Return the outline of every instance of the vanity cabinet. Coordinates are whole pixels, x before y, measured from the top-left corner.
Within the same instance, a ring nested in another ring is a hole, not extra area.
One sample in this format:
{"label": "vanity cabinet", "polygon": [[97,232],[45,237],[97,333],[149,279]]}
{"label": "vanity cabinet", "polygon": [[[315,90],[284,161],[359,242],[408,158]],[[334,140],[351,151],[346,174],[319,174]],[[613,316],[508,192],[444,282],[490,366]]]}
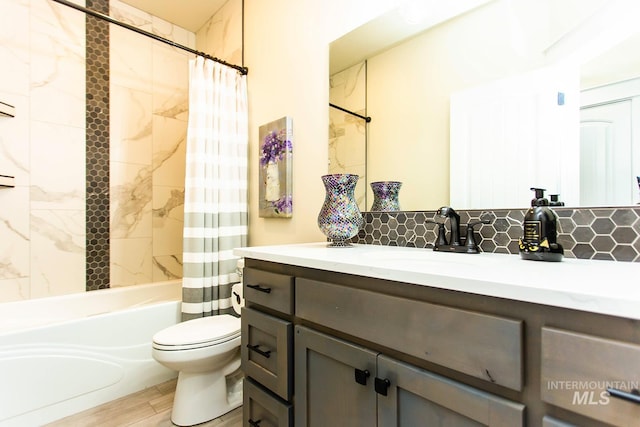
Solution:
{"label": "vanity cabinet", "polygon": [[295,378],[296,397],[295,420],[297,427],[345,426],[411,427],[420,425],[431,426],[493,426],[516,427],[524,425],[524,406],[492,395],[402,362],[364,347],[300,326],[295,327],[295,362],[298,367]]}
{"label": "vanity cabinet", "polygon": [[[640,319],[574,308],[487,295],[470,285],[450,289],[444,281],[438,286],[397,279],[402,269],[369,272],[376,267],[353,269],[359,274],[331,269],[340,261],[328,257],[324,248],[310,247],[309,263],[299,246],[289,264],[286,257],[276,261],[270,253],[261,260],[259,251],[245,252],[244,288],[246,305],[242,315],[242,367],[246,375],[244,425],[313,427],[324,426],[484,426],[581,427],[640,426],[640,404],[606,394],[606,389],[587,389],[592,385],[609,381],[634,397],[630,388],[640,382]],[[474,283],[469,270],[463,276],[480,287],[490,283],[490,277]],[[505,279],[498,270],[494,281],[504,288]],[[328,251],[340,258],[343,250]],[[318,256],[318,267],[314,267],[313,256]],[[570,276],[585,283],[577,273]],[[540,266],[524,263],[524,268]],[[358,263],[353,254],[349,262]],[[358,248],[347,250],[357,255]]]}

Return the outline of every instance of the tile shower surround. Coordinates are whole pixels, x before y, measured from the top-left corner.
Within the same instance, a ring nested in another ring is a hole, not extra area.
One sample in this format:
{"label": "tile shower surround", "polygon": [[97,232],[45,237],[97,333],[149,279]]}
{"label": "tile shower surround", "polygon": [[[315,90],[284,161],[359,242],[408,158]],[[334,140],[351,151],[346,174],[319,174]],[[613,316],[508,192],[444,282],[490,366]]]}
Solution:
{"label": "tile shower surround", "polygon": [[[191,54],[105,22],[49,0],[3,0],[0,18],[0,61],[4,66],[0,72],[0,99],[16,106],[16,117],[0,119],[0,172],[16,175],[16,188],[0,191],[0,205],[12,207],[0,211],[0,302],[21,300],[81,292],[108,286],[126,286],[182,278],[182,205],[184,186],[184,159],[188,101],[188,60]],[[192,48],[199,48],[235,64],[242,61],[242,1],[230,0],[196,34],[116,0],[88,0],[80,4]]]}
{"label": "tile shower surround", "polygon": [[[577,208],[553,208],[559,218],[558,242],[564,247],[565,257],[572,258],[635,262],[640,262],[640,207],[606,208]],[[358,235],[351,240],[355,243],[425,248],[432,247],[436,237],[436,228],[434,224],[427,224],[426,220],[441,220],[434,211],[408,211],[406,212],[364,212],[365,225]],[[527,209],[493,210],[459,210],[461,229],[461,236],[466,236],[466,223],[483,218],[491,219],[491,224],[476,225],[476,240],[483,252],[510,254],[518,254],[518,239],[522,234],[522,224]],[[447,234],[450,222],[446,221]]]}

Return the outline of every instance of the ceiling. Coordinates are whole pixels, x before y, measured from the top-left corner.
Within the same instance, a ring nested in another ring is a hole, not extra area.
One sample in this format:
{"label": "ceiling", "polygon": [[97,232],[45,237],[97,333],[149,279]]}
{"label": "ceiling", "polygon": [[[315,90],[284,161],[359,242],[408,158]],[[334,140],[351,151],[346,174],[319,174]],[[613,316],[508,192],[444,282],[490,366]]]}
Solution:
{"label": "ceiling", "polygon": [[453,2],[440,2],[440,0],[415,0],[393,9],[332,42],[330,46],[330,75],[361,62],[413,36],[461,14],[465,13],[493,0],[457,0]]}
{"label": "ceiling", "polygon": [[228,0],[122,0],[123,2],[195,33],[204,25],[206,21],[218,11]]}

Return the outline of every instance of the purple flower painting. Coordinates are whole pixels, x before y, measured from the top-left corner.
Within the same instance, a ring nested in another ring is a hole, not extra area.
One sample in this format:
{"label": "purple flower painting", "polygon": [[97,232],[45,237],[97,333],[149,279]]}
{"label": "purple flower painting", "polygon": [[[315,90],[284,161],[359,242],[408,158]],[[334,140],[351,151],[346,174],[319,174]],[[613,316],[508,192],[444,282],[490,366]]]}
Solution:
{"label": "purple flower painting", "polygon": [[270,217],[291,218],[293,213],[292,196],[292,155],[293,151],[292,138],[292,121],[290,117],[284,117],[278,120],[260,126],[259,131],[260,146],[259,151],[260,182],[259,195],[259,217]]}
{"label": "purple flower painting", "polygon": [[261,166],[265,166],[270,162],[282,161],[287,153],[292,151],[292,144],[290,139],[287,135],[286,129],[282,129],[277,132],[275,130],[270,132],[265,136],[261,150],[260,163]]}

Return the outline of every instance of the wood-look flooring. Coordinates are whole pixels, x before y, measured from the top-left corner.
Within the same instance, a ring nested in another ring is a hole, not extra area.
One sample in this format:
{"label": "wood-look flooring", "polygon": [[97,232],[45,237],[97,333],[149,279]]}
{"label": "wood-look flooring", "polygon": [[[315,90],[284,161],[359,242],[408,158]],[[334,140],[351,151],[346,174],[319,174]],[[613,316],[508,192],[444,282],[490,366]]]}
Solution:
{"label": "wood-look flooring", "polygon": [[[174,426],[170,419],[171,411],[176,383],[175,379],[87,410],[46,425],[49,427],[88,427],[92,426],[109,427],[169,427]],[[197,427],[242,427],[242,406],[216,419],[199,425]]]}

